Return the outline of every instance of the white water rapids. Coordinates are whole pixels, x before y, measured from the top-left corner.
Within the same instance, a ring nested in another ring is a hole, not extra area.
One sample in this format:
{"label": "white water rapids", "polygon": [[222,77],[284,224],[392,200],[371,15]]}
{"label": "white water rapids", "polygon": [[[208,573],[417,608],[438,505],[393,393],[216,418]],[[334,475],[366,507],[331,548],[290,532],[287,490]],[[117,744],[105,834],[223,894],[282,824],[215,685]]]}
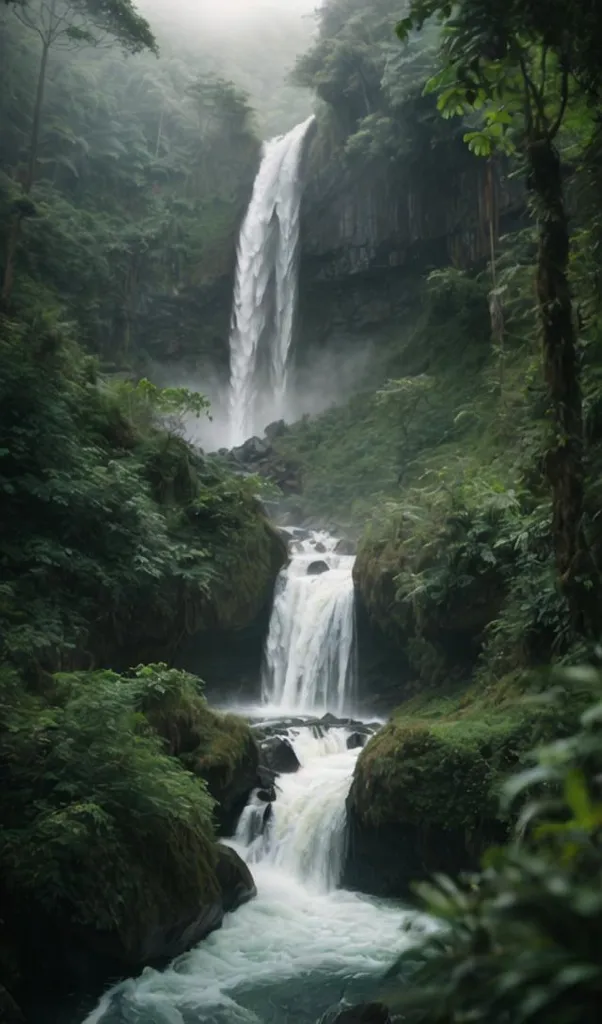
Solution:
{"label": "white water rapids", "polygon": [[[247,213],[240,232],[230,340],[230,442],[233,448],[255,433],[261,432],[270,420],[280,418],[284,412],[289,354],[292,342],[297,295],[298,248],[301,193],[300,167],[305,137],[314,119],[310,118],[287,134],[267,141]],[[263,393],[264,409],[260,408]]]}
{"label": "white water rapids", "polygon": [[[302,539],[293,539],[290,562],[278,576],[266,649],[262,685],[262,703],[284,713],[321,715],[329,711],[339,716],[352,714],[355,696],[356,670],[353,570],[354,557],[337,553],[337,540],[324,533],[310,533]],[[328,569],[311,574],[312,569]]]}
{"label": "white water rapids", "polygon": [[[266,819],[267,803],[255,791],[242,815],[232,845],[249,864],[259,892],[254,900],[225,917],[222,927],[162,972],[147,968],[138,979],[127,981],[106,995],[85,1024],[313,1024],[331,1005],[374,998],[377,982],[393,959],[414,937],[413,930],[426,925],[397,905],[340,889],[346,849],[346,800],[359,750],[348,750],[347,739],[359,724],[324,723],[274,722],[275,714],[340,712],[351,704],[354,682],[353,557],[336,553],[337,542],[326,534],[293,531],[292,559],[282,574],[275,600],[266,655],[265,699],[277,706],[255,708],[251,715],[258,730],[284,734],[293,747],[301,767],[297,772],[276,777],[276,798]],[[306,574],[316,560],[331,568],[318,575]]]}
{"label": "white water rapids", "polygon": [[126,982],[104,998],[85,1024],[281,1024],[288,1021],[311,1024],[329,1007],[343,999],[357,1002],[374,994],[374,985],[398,952],[409,943],[414,916],[396,906],[337,888],[344,857],[345,800],[358,751],[346,750],[347,729],[333,729],[320,736],[309,726],[288,733],[302,766],[296,774],[279,776],[271,826],[262,837],[257,834],[258,817],[262,817],[266,806],[253,799],[241,818],[233,845],[250,864],[259,892],[254,900],[226,917],[222,927],[161,973],[148,968],[139,979]]}

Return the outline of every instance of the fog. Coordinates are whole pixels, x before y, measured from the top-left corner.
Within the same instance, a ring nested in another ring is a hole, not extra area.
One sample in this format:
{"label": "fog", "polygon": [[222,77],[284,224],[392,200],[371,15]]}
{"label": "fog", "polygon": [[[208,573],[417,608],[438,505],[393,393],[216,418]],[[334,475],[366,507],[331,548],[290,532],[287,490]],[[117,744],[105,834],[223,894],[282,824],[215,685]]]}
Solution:
{"label": "fog", "polygon": [[[285,411],[275,407],[273,395],[268,392],[259,395],[257,402],[260,434],[274,420],[282,418],[289,424],[296,422],[306,415],[313,416],[347,400],[355,393],[365,379],[375,353],[370,340],[347,337],[331,340],[328,349],[314,351],[310,361],[290,372]],[[212,370],[192,371],[187,367],[156,365],[150,369],[151,378],[160,386],[181,387],[204,394],[211,402],[210,417],[183,416],[181,423],[184,435],[191,441],[209,452],[230,447],[229,388]]]}
{"label": "fog", "polygon": [[248,94],[255,112],[258,131],[264,138],[287,130],[307,116],[311,109],[312,99],[308,93],[290,84],[289,77],[298,55],[307,49],[315,29],[316,0],[168,0],[139,0],[138,7],[149,20],[156,34],[163,53],[169,52],[195,59],[200,73],[213,72],[231,80]]}

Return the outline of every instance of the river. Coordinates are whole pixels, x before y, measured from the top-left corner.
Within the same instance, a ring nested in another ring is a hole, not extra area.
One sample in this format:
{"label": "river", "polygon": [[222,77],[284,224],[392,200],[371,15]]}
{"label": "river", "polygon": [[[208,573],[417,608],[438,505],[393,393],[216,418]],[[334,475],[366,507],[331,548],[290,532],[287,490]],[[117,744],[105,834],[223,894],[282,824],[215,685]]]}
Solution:
{"label": "river", "polygon": [[[351,728],[298,723],[283,728],[302,766],[295,774],[280,775],[269,828],[260,831],[266,804],[253,794],[231,843],[251,867],[259,891],[255,899],[226,918],[222,927],[162,972],[147,968],[139,978],[126,981],[108,993],[86,1020],[86,1024],[202,1024],[312,1024],[332,1004],[374,998],[384,971],[422,925],[415,915],[400,906],[339,888],[345,856],[345,804],[359,750],[346,748]],[[336,541],[324,534],[312,534],[293,540],[291,561],[278,581],[266,656],[262,702],[246,713],[265,723],[286,712],[351,714],[354,696],[354,632],[351,570],[354,558],[336,553]],[[308,568],[322,561],[321,572],[308,576]]]}

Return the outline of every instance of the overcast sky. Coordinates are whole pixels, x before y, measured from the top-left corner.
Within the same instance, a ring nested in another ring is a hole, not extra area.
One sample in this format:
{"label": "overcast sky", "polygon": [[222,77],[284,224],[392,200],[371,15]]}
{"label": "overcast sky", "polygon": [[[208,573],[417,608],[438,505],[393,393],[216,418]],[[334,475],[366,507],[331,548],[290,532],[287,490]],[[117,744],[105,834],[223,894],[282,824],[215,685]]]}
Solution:
{"label": "overcast sky", "polygon": [[261,19],[276,11],[282,14],[296,12],[300,15],[312,13],[320,4],[322,0],[138,0],[138,8],[149,17],[160,14],[162,22],[167,19],[197,27],[226,25],[235,22]]}

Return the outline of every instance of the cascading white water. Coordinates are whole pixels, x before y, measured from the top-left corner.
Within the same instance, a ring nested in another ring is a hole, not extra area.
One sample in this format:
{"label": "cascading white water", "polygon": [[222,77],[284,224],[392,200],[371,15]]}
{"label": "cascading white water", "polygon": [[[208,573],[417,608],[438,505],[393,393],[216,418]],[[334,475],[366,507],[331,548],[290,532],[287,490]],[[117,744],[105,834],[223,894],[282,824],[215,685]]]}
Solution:
{"label": "cascading white water", "polygon": [[[297,297],[298,248],[301,193],[300,168],[304,140],[313,120],[313,116],[286,135],[275,138],[265,144],[262,162],[256,179],[250,204],[240,233],[230,340],[230,421],[232,446],[240,444],[251,435],[262,430],[270,420],[281,417],[286,391],[288,358],[292,341]],[[267,366],[269,397],[263,417],[260,407],[258,364],[261,355]]]}
{"label": "cascading white water", "polygon": [[[352,712],[356,679],[354,595],[352,575],[354,556],[336,554],[337,540],[325,533],[311,533],[307,538],[293,542],[290,562],[281,572],[277,582],[266,648],[262,682],[262,703],[287,713],[322,714],[328,711],[340,716]],[[312,571],[326,566],[328,570],[312,575]]]}
{"label": "cascading white water", "polygon": [[126,982],[107,995],[85,1024],[274,1024],[293,1018],[299,1024],[312,1024],[327,1007],[343,998],[356,1002],[372,996],[374,980],[412,939],[411,926],[425,927],[415,916],[392,905],[338,889],[344,853],[345,803],[358,750],[347,751],[347,729],[334,729],[317,736],[314,726],[290,730],[288,735],[302,766],[296,774],[280,776],[272,820],[263,835],[257,834],[267,806],[255,797],[241,818],[233,846],[251,865],[259,896],[226,918],[222,928],[163,972],[147,969],[139,979]]}
{"label": "cascading white water", "polygon": [[240,820],[235,840],[243,847],[248,863],[269,862],[302,881],[313,892],[327,892],[335,889],[340,880],[343,865],[346,821],[345,804],[357,751],[348,751],[346,743],[350,730],[335,728],[324,732],[305,727],[291,731],[289,735],[303,768],[299,773],[279,777],[279,795],[273,806],[273,817],[268,828],[262,831],[262,821],[266,805],[257,797],[251,800]]}

